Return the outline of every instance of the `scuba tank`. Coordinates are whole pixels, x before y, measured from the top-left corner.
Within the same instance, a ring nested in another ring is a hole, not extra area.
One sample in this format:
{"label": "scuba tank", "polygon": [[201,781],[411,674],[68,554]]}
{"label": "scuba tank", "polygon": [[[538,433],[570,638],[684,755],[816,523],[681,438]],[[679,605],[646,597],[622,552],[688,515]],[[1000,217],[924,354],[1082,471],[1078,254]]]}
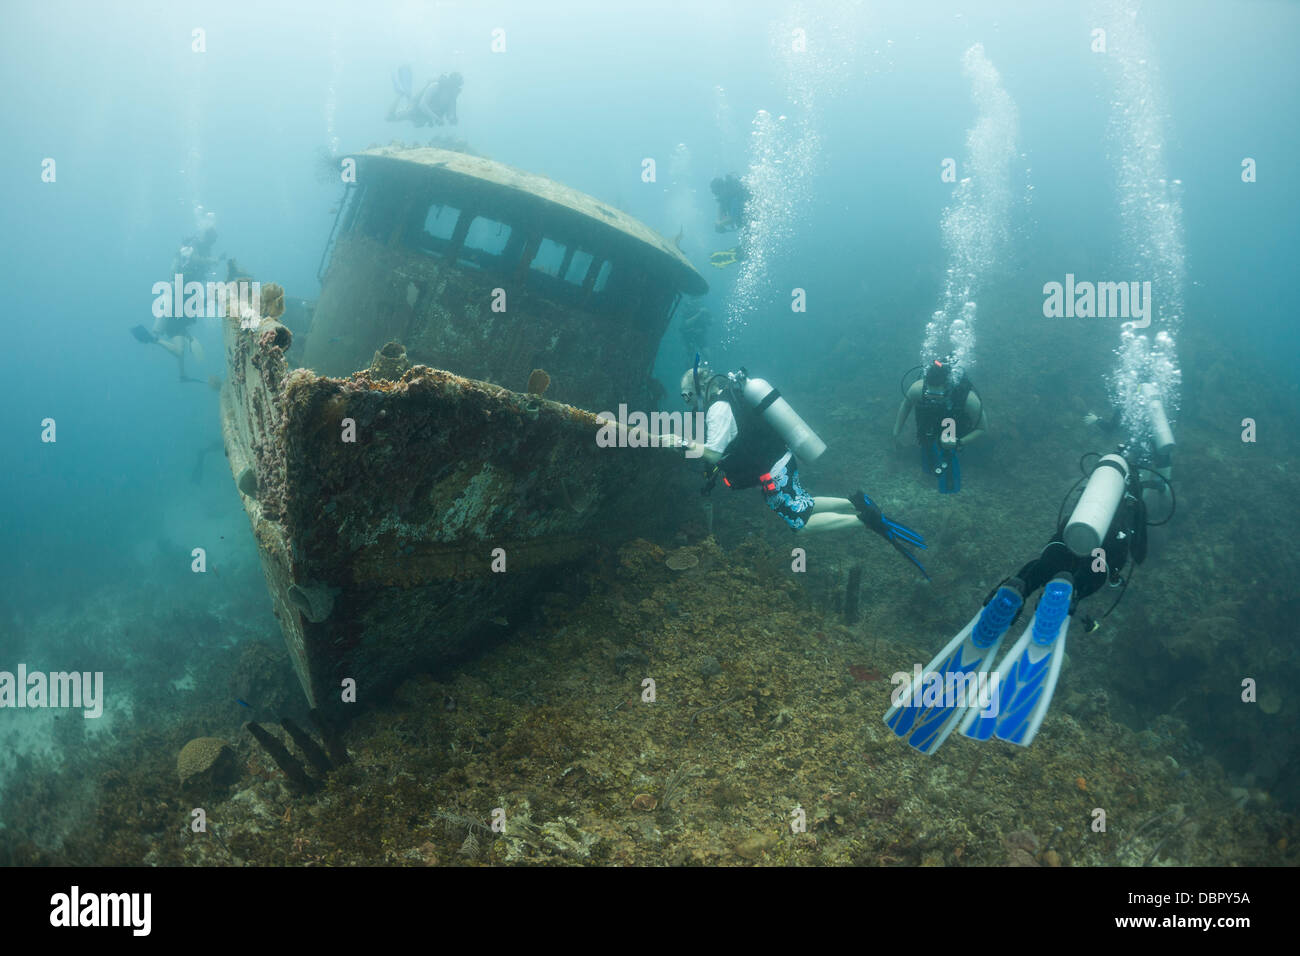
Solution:
{"label": "scuba tank", "polygon": [[1129,475],[1129,467],[1124,458],[1116,454],[1111,454],[1099,459],[1065,527],[1062,540],[1076,556],[1087,556],[1095,549],[1102,546],[1124,494]]}
{"label": "scuba tank", "polygon": [[1150,383],[1142,385],[1141,392],[1147,403],[1152,442],[1154,448],[1157,466],[1161,465],[1161,460],[1170,457],[1175,444],[1175,440],[1157,389]]}
{"label": "scuba tank", "polygon": [[1172,476],[1172,456],[1175,445],[1175,440],[1158,390],[1154,384],[1148,383],[1141,386],[1141,393],[1146,402],[1150,432],[1150,443],[1152,450],[1152,468],[1163,480],[1158,486],[1144,488],[1143,499],[1149,508],[1160,510],[1170,507],[1169,493]]}
{"label": "scuba tank", "polygon": [[1158,390],[1154,384],[1147,383],[1141,386],[1141,393],[1146,403],[1147,414],[1150,431],[1149,439],[1152,452],[1152,467],[1167,480],[1171,477],[1172,457],[1176,442]]}
{"label": "scuba tank", "polygon": [[744,367],[738,372],[733,372],[727,375],[736,391],[740,393],[748,405],[757,413],[778,433],[801,462],[812,463],[826,451],[826,445],[793,409],[774,387],[764,379],[749,377]]}

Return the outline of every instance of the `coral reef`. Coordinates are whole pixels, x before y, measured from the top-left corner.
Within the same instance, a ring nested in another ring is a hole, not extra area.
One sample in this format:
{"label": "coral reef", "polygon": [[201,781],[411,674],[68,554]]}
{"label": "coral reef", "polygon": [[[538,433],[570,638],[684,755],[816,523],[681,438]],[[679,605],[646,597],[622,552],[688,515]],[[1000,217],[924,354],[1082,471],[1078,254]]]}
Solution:
{"label": "coral reef", "polygon": [[[881,721],[892,684],[856,674],[888,674],[933,649],[877,638],[872,607],[857,628],[844,627],[838,609],[813,603],[799,579],[781,575],[783,555],[755,536],[726,552],[708,537],[689,546],[699,557],[696,574],[674,574],[658,544],[638,540],[594,557],[580,575],[566,575],[529,616],[510,617],[515,638],[439,677],[413,675],[387,700],[359,715],[344,733],[352,760],[334,765],[313,793],[292,781],[293,763],[277,769],[247,737],[236,747],[245,772],[237,791],[204,804],[221,828],[208,838],[156,838],[159,831],[184,835],[185,802],[156,788],[157,761],[128,750],[99,763],[97,825],[49,849],[11,830],[0,831],[0,857],[27,862],[467,866],[539,863],[789,865],[1018,865],[1294,864],[1295,818],[1250,793],[1234,794],[1219,764],[1190,750],[1185,724],[1163,724],[1155,747],[1111,718],[1106,699],[1078,680],[1078,660],[1065,673],[1060,701],[1033,747],[1026,750],[953,741],[934,759],[922,758],[894,739]],[[0,810],[6,819],[34,818],[14,793]],[[1108,810],[1109,833],[1091,831],[1091,810]],[[787,824],[796,808],[806,814],[806,832],[794,832]],[[656,700],[644,700],[642,682],[649,675],[658,685]],[[61,800],[26,788],[25,800]],[[892,561],[865,570],[881,577]]]}
{"label": "coral reef", "polygon": [[[678,523],[661,534],[589,548],[570,566],[545,578],[537,599],[511,607],[503,590],[489,614],[507,621],[466,655],[430,674],[406,672],[390,698],[370,701],[326,747],[333,767],[315,793],[301,793],[240,727],[238,698],[277,713],[291,675],[283,654],[255,641],[227,648],[234,617],[247,622],[239,638],[268,638],[259,580],[242,607],[223,618],[189,607],[160,607],[132,622],[137,712],[170,715],[99,747],[60,727],[65,764],[24,756],[0,797],[0,862],[93,865],[600,865],[1287,866],[1300,865],[1295,704],[1278,688],[1294,685],[1294,595],[1278,583],[1293,539],[1295,477],[1213,436],[1230,403],[1205,396],[1180,425],[1188,492],[1179,496],[1179,518],[1098,632],[1073,635],[1053,710],[1031,749],[953,738],[931,759],[899,743],[881,722],[893,686],[887,676],[929,659],[1003,575],[1037,551],[1088,434],[1072,425],[1088,406],[1032,385],[1054,367],[1031,348],[1022,383],[992,366],[980,376],[990,393],[1038,394],[1038,406],[1000,408],[988,450],[968,450],[962,496],[940,496],[918,471],[915,449],[881,452],[897,401],[869,400],[867,375],[806,386],[812,409],[854,403],[863,414],[839,423],[809,419],[840,454],[808,474],[814,492],[866,486],[888,512],[926,532],[932,586],[870,535],[794,539],[753,494],[714,495],[715,537],[706,537],[693,486],[669,496]],[[205,836],[190,835],[173,756],[189,738],[224,734],[243,773],[234,789],[203,803],[219,826]],[[90,668],[114,663],[84,621],[108,617],[107,604],[65,622],[59,646]],[[192,690],[176,690],[175,645],[163,638],[178,633],[194,648]],[[357,382],[320,391],[377,416],[367,390],[399,385]],[[1217,359],[1224,386],[1243,394],[1267,380]],[[845,625],[846,581],[860,566],[863,586],[856,624]],[[1222,506],[1247,486],[1265,522]],[[809,547],[808,572],[791,572],[790,549]],[[683,574],[666,563],[685,548],[699,563]],[[1046,357],[1079,345],[1060,327]],[[1241,678],[1257,680],[1259,703],[1243,701]],[[1002,464],[1017,474],[1017,494],[1006,494]],[[1107,810],[1107,831],[1092,831],[1095,808]],[[541,416],[573,413],[543,401]],[[807,818],[803,833],[789,826],[797,810]],[[1276,465],[1297,456],[1282,443]]]}

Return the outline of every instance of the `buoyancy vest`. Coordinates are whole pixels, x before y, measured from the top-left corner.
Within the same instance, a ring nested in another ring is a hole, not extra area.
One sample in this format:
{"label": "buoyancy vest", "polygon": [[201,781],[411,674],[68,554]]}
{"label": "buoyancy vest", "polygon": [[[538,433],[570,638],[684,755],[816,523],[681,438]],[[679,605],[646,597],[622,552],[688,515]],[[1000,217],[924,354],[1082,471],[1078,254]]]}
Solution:
{"label": "buoyancy vest", "polygon": [[952,418],[955,422],[959,438],[970,432],[976,423],[966,421],[965,409],[969,394],[974,389],[970,379],[963,373],[954,387],[939,395],[927,395],[923,387],[922,398],[917,401],[915,409],[918,441],[931,441],[937,438],[942,430],[943,419]]}
{"label": "buoyancy vest", "polygon": [[728,401],[736,421],[737,435],[727,447],[719,466],[730,488],[747,488],[760,484],[760,479],[788,450],[785,440],[763,417],[729,386],[710,402],[710,406],[717,401]]}

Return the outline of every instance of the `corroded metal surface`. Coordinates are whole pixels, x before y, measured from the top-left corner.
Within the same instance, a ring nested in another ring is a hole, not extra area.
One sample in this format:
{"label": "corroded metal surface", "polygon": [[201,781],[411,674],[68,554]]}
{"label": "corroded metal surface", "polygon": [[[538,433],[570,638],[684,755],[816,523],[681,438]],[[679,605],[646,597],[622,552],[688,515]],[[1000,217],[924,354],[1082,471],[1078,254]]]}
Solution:
{"label": "corroded metal surface", "polygon": [[485,159],[445,150],[386,147],[357,154],[356,184],[348,193],[302,363],[324,375],[345,376],[366,365],[389,340],[403,343],[410,361],[511,388],[522,388],[533,368],[546,368],[555,382],[551,398],[597,411],[615,409],[621,401],[638,408],[653,408],[652,366],[657,348],[682,294],[702,294],[708,286],[677,248],[640,222],[562,184]]}
{"label": "corroded metal surface", "polygon": [[[356,186],[349,191],[298,370],[285,361],[293,334],[275,321],[250,330],[228,318],[225,331],[229,375],[221,397],[228,457],[253,527],[272,599],[303,687],[313,707],[337,702],[341,680],[354,678],[360,695],[378,696],[404,676],[462,653],[533,601],[559,569],[592,556],[599,545],[662,532],[678,459],[650,449],[598,448],[596,411],[657,408],[651,364],[681,294],[705,292],[705,282],[677,250],[641,223],[559,183],[480,158],[443,150],[389,148],[358,153]],[[552,401],[508,390],[546,379]]]}
{"label": "corroded metal surface", "polygon": [[[647,533],[661,518],[637,504],[645,488],[665,480],[680,463],[673,456],[647,449],[601,449],[594,443],[599,421],[589,412],[422,366],[413,367],[397,382],[372,379],[367,371],[344,379],[323,377],[305,369],[289,370],[284,358],[289,331],[274,323],[249,332],[226,320],[226,349],[230,374],[222,394],[223,424],[233,474],[251,466],[257,476],[255,497],[243,493],[274,604],[301,681],[313,706],[327,706],[338,698],[339,681],[352,676],[363,694],[379,694],[416,668],[435,664],[464,651],[534,596],[547,577],[564,564],[590,557],[601,542]],[[493,571],[494,549],[505,555],[505,573]],[[355,441],[344,441],[348,421],[355,426]]]}
{"label": "corroded metal surface", "polygon": [[[584,193],[545,177],[479,156],[436,148],[408,148],[387,146],[369,149],[354,155],[357,159],[409,163],[424,167],[430,175],[446,180],[447,189],[463,196],[472,196],[477,191],[513,194],[510,201],[531,215],[544,218],[562,228],[566,226],[565,213],[573,213],[571,228],[594,233],[605,231],[627,237],[659,256],[670,273],[670,282],[692,295],[704,294],[708,287],[695,268],[676,246],[635,218]],[[482,201],[491,202],[485,194]],[[534,203],[537,209],[526,208]]]}
{"label": "corroded metal surface", "polygon": [[[552,398],[596,411],[616,409],[619,402],[645,408],[650,401],[650,367],[668,321],[667,303],[660,313],[644,316],[630,299],[618,315],[598,316],[538,295],[517,293],[513,283],[399,246],[389,247],[364,236],[340,239],[316,309],[312,333],[306,344],[304,364],[323,373],[342,377],[371,362],[373,354],[391,340],[401,341],[412,363],[448,369],[466,377],[522,390],[533,368],[544,368],[553,376]],[[493,312],[493,291],[505,282],[508,310]]]}

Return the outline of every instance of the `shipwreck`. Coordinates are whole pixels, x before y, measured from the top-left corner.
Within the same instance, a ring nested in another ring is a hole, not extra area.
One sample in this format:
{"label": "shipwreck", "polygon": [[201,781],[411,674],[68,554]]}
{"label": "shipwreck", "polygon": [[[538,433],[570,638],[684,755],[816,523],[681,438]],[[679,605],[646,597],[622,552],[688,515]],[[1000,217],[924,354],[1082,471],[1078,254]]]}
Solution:
{"label": "shipwreck", "polygon": [[261,317],[229,316],[223,325],[228,372],[221,398],[223,433],[230,465],[251,523],[277,618],[310,706],[330,708],[348,677],[372,701],[405,676],[462,654],[531,601],[559,569],[590,557],[599,545],[657,531],[664,518],[645,506],[645,488],[681,469],[679,459],[653,450],[597,447],[598,412],[620,405],[653,410],[658,390],[649,374],[659,343],[682,296],[703,294],[707,284],[676,247],[631,217],[571,188],[481,157],[439,149],[387,147],[356,153],[356,183],[349,185],[322,258],[321,292],[309,329],[287,357],[295,335],[283,322],[283,290],[263,287]]}

